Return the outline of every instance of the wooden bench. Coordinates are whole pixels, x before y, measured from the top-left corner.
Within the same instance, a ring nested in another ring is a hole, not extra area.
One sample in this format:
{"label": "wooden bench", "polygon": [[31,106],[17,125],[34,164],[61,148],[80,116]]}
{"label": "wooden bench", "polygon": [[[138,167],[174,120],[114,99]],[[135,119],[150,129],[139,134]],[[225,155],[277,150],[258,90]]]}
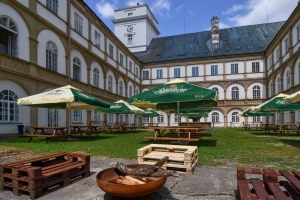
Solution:
{"label": "wooden bench", "polygon": [[61,152],[43,156],[6,163],[0,165],[0,176],[1,180],[0,189],[3,190],[12,190],[15,195],[19,195],[23,193],[29,193],[30,198],[33,199],[40,197],[44,193],[51,190],[66,186],[77,180],[90,176],[90,156],[86,154],[68,153]]}
{"label": "wooden bench", "polygon": [[114,123],[116,124],[110,125],[105,122],[103,122],[102,130],[105,132],[110,132],[115,131],[125,133],[127,128],[126,127],[124,124]]}
{"label": "wooden bench", "polygon": [[283,134],[287,132],[288,135],[290,132],[294,132],[298,135],[300,131],[299,129],[275,129],[273,130],[276,134],[280,133],[278,134],[285,135]]}
{"label": "wooden bench", "polygon": [[[265,169],[263,170],[254,168],[252,169],[237,168],[237,180],[238,190],[240,195],[240,199],[244,200],[269,199],[287,200],[296,199],[300,199],[300,171],[287,172],[282,170],[278,171]],[[247,176],[251,176],[253,178],[247,178]],[[283,177],[279,179],[280,175]]]}

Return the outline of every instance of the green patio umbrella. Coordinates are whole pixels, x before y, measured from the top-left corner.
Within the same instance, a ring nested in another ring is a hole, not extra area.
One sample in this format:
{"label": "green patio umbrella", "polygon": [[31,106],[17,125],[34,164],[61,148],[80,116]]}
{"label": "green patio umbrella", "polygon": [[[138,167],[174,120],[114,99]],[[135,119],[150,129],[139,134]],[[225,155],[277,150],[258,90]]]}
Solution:
{"label": "green patio umbrella", "polygon": [[151,108],[147,108],[149,109],[144,110],[144,113],[140,113],[136,114],[136,116],[143,117],[154,117],[162,115],[153,109]]}
{"label": "green patio umbrella", "polygon": [[[50,91],[30,96],[18,99],[17,104],[21,106],[39,107],[44,108],[68,109],[70,113],[72,109],[73,110],[92,110],[101,107],[108,107],[111,105],[104,101],[86,93],[70,85],[67,85]],[[70,132],[71,116],[70,118],[69,129],[69,134]]]}
{"label": "green patio umbrella", "polygon": [[252,111],[256,112],[273,111],[271,112],[280,111],[286,111],[295,110],[299,110],[299,104],[285,104],[283,100],[284,98],[288,96],[289,95],[283,94],[281,93],[269,100],[253,108],[252,107]]}
{"label": "green patio umbrella", "polygon": [[111,104],[109,108],[99,108],[94,110],[98,113],[116,114],[135,114],[140,113],[141,115],[145,111],[135,106],[130,105],[126,102],[122,100],[118,100],[120,101],[117,101],[112,104]]}
{"label": "green patio umbrella", "polygon": [[[144,92],[128,98],[128,102],[133,105],[144,108],[151,108],[159,110],[169,110],[173,109],[173,110],[177,109],[178,116],[180,116],[179,111],[180,108],[210,108],[218,105],[218,97],[216,91],[205,88],[192,84],[190,84],[184,81],[176,79],[178,80],[171,81],[163,85]],[[178,127],[179,125],[179,119],[178,121]]]}
{"label": "green patio umbrella", "polygon": [[284,103],[289,104],[298,104],[299,106],[299,108],[300,110],[300,106],[299,103],[300,105],[300,91],[299,91],[297,92],[296,92],[292,94],[287,96],[283,99]]}
{"label": "green patio umbrella", "polygon": [[241,113],[240,112],[239,116],[247,117],[246,116],[250,117],[263,116],[273,116],[274,114],[274,112],[267,111],[261,112],[255,112],[251,109],[254,109],[254,105],[253,107],[251,107],[245,110]]}

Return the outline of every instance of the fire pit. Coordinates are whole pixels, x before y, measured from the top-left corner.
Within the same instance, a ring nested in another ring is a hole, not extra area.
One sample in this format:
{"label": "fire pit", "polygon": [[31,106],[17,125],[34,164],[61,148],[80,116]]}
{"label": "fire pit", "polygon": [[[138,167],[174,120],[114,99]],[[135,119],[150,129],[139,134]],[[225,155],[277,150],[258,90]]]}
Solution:
{"label": "fire pit", "polygon": [[[147,183],[138,185],[125,185],[114,183],[115,182],[111,181],[116,179],[120,176],[124,176],[125,175],[114,168],[108,168],[98,173],[96,179],[98,186],[104,191],[112,195],[120,197],[139,197],[147,195],[153,193],[164,185],[166,181],[166,177],[155,177]],[[152,166],[152,165],[139,164],[136,164],[132,165],[126,165],[127,167],[132,168],[144,168]]]}

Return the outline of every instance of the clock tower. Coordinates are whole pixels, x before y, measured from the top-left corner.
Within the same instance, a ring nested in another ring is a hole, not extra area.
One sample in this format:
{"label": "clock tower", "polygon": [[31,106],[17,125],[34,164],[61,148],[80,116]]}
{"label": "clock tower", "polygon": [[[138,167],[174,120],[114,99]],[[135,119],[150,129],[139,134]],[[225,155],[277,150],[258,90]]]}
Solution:
{"label": "clock tower", "polygon": [[114,25],[114,29],[115,34],[132,52],[136,52],[145,51],[153,38],[157,38],[160,33],[158,29],[158,22],[153,14],[147,4],[140,4],[136,4],[138,5],[125,8],[115,10],[115,18],[113,21]]}

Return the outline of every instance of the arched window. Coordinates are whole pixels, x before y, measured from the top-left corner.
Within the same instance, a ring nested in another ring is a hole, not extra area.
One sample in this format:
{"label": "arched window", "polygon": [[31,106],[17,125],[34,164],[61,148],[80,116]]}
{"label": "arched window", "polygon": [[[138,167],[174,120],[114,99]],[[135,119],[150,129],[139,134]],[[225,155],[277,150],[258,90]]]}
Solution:
{"label": "arched window", "polygon": [[232,99],[239,99],[239,88],[237,87],[233,87],[232,89],[232,93],[231,96],[232,94]]}
{"label": "arched window", "polygon": [[129,97],[133,96],[132,93],[132,86],[129,86]]}
{"label": "arched window", "polygon": [[93,73],[93,84],[95,87],[99,87],[99,78],[100,80],[99,69],[98,68],[94,68]]}
{"label": "arched window", "polygon": [[109,92],[113,92],[113,79],[111,75],[109,75],[108,80],[108,90]]}
{"label": "arched window", "polygon": [[52,70],[57,72],[57,58],[58,52],[57,47],[55,43],[51,41],[48,41],[46,45],[46,67],[47,69]]}
{"label": "arched window", "polygon": [[253,87],[253,99],[260,99],[261,97],[260,86],[256,85]]}
{"label": "arched window", "polygon": [[122,96],[123,96],[123,83],[121,80],[119,83],[119,95]]}
{"label": "arched window", "polygon": [[219,96],[218,89],[217,87],[213,87],[212,90],[215,90],[217,95]]}
{"label": "arched window", "polygon": [[239,122],[238,112],[233,112],[232,115],[232,122]]}
{"label": "arched window", "polygon": [[279,76],[277,79],[277,85],[278,93],[281,92],[281,81]]}
{"label": "arched window", "polygon": [[81,79],[81,62],[79,58],[77,57],[76,56],[73,60],[73,79],[80,81]]}
{"label": "arched window", "polygon": [[290,87],[290,73],[289,69],[286,73],[286,79],[287,83],[286,81],[287,88],[285,89],[289,89]]}
{"label": "arched window", "polygon": [[47,123],[48,127],[57,127],[59,126],[59,122],[58,109],[50,108],[48,108],[47,111]]}
{"label": "arched window", "polygon": [[136,89],[136,91],[135,95],[138,94],[139,94],[139,89]]}
{"label": "arched window", "polygon": [[2,45],[1,52],[2,52],[15,57],[18,57],[18,29],[16,23],[10,18],[6,16],[0,16],[0,32],[3,33],[3,37],[1,37],[0,44],[1,47]]}
{"label": "arched window", "polygon": [[213,112],[212,115],[212,122],[219,122],[219,113],[215,112]]}
{"label": "arched window", "polygon": [[13,91],[9,90],[4,90],[0,91],[0,121],[19,121],[19,106],[17,105],[17,101],[18,97]]}

